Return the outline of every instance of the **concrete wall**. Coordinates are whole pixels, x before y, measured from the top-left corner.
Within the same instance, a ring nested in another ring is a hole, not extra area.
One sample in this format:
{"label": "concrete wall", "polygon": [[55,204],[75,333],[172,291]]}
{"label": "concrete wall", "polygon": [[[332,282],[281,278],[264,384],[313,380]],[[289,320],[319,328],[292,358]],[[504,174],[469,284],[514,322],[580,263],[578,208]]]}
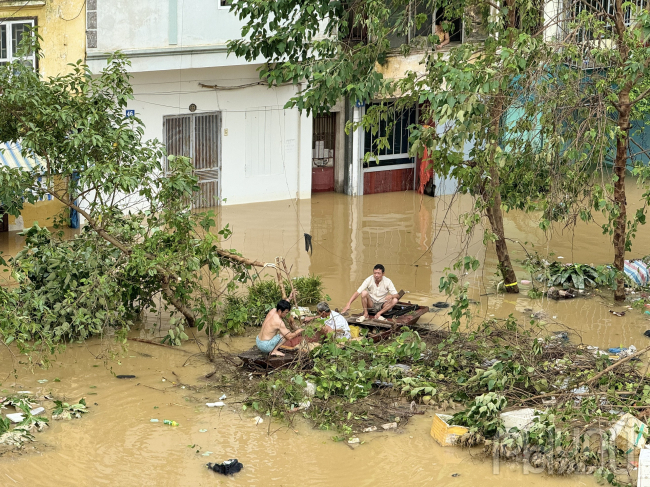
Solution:
{"label": "concrete wall", "polygon": [[97,49],[105,51],[114,51],[118,49],[139,49],[166,48],[170,46],[181,46],[186,47],[212,45],[224,45],[228,40],[239,38],[242,24],[228,8],[221,8],[219,0],[97,0],[97,20],[98,26]]}
{"label": "concrete wall", "polygon": [[90,69],[97,72],[110,53],[120,49],[131,59],[133,72],[199,68],[248,64],[245,60],[227,54],[226,42],[240,38],[242,24],[228,8],[220,7],[219,0],[92,0],[88,14],[88,57]]}
{"label": "concrete wall", "polygon": [[256,66],[240,66],[133,73],[134,99],[129,105],[146,125],[145,138],[162,140],[163,117],[167,115],[189,114],[189,104],[196,104],[198,113],[218,111],[222,113],[221,141],[222,145],[221,196],[227,205],[235,204],[311,197],[311,156],[312,118],[299,114],[296,109],[284,110],[283,105],[298,89],[291,85],[270,89],[263,85],[223,91],[199,87],[199,83],[232,87],[258,82]]}

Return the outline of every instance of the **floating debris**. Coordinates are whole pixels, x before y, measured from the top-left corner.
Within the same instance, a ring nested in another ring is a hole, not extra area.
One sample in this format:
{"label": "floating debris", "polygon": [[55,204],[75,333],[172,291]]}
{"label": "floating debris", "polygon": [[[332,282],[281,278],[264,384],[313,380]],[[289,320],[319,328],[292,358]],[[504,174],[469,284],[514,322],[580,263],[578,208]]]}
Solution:
{"label": "floating debris", "polygon": [[60,419],[65,420],[69,420],[73,418],[80,418],[82,414],[87,413],[88,411],[85,399],[82,398],[77,404],[70,404],[60,401],[54,401],[55,405],[55,409],[53,411],[52,419],[58,420]]}
{"label": "floating debris", "polygon": [[211,470],[217,473],[225,475],[232,475],[239,472],[244,468],[243,464],[236,459],[230,459],[220,464],[216,463],[217,464],[208,463],[206,466]]}
{"label": "floating debris", "polygon": [[224,407],[226,403],[218,401],[220,402],[208,403],[206,403],[206,406],[211,408],[218,407]]}

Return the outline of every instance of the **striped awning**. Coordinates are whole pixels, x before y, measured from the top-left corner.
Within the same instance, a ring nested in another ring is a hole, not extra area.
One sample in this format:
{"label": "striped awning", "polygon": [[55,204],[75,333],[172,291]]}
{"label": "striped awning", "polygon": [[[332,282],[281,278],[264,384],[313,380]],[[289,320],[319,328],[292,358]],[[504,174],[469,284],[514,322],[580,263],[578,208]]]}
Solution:
{"label": "striped awning", "polygon": [[24,169],[29,171],[37,169],[44,166],[38,156],[28,157],[24,157],[21,153],[22,148],[19,143],[0,143],[0,164],[13,168],[17,168]]}

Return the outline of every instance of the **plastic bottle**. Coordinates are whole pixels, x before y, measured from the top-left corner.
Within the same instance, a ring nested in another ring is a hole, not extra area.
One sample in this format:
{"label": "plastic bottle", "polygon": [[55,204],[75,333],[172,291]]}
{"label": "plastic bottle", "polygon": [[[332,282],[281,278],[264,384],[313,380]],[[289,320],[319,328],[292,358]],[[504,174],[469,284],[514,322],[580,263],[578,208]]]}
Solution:
{"label": "plastic bottle", "polygon": [[179,425],[176,421],[165,419],[163,422],[164,424],[173,426],[177,426]]}

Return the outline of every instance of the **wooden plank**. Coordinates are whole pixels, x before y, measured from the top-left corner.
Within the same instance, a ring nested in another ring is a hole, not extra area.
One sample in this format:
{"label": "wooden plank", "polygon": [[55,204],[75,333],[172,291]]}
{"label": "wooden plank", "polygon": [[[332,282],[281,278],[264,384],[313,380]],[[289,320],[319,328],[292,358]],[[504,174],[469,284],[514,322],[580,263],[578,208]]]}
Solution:
{"label": "wooden plank", "polygon": [[388,170],[384,171],[364,172],[364,194],[374,194],[390,192],[414,190],[414,168],[405,168],[407,169]]}

